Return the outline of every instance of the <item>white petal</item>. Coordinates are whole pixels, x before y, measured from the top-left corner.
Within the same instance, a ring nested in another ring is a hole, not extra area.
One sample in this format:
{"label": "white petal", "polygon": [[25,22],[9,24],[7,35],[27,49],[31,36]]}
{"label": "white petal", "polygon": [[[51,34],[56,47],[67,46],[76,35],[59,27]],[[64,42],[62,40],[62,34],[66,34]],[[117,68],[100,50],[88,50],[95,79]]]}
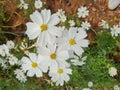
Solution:
{"label": "white petal", "polygon": [[62,58],[60,59],[67,60],[69,57],[68,51],[60,51],[62,52],[58,52],[58,56]]}
{"label": "white petal", "polygon": [[81,55],[84,51],[82,48],[77,45],[75,45],[74,50],[77,55]]}
{"label": "white petal", "polygon": [[36,73],[36,77],[42,77],[42,73],[40,69],[37,68],[35,71]]}
{"label": "white petal", "polygon": [[109,0],[108,4],[108,8],[112,10],[114,9],[120,4],[120,0]]}
{"label": "white petal", "polygon": [[32,62],[37,61],[37,55],[34,53],[29,53],[29,56]]}
{"label": "white petal", "polygon": [[41,31],[40,30],[38,25],[34,23],[30,22],[29,22],[25,25],[27,25],[27,29],[26,34],[28,35],[29,39],[33,39],[37,38],[40,34]]}
{"label": "white petal", "polygon": [[75,37],[77,33],[77,28],[73,27],[72,26],[69,30],[69,37],[70,39]]}
{"label": "white petal", "polygon": [[31,69],[27,72],[27,76],[31,77],[34,76],[35,73],[34,73],[33,69]]}
{"label": "white petal", "polygon": [[48,23],[49,26],[53,26],[58,24],[60,21],[57,15],[58,14],[53,14],[51,17],[49,22]]}
{"label": "white petal", "polygon": [[49,27],[49,32],[51,35],[60,37],[62,34],[61,30],[59,30],[59,28],[52,26],[54,27]]}
{"label": "white petal", "polygon": [[49,10],[44,9],[44,10],[41,11],[41,12],[43,19],[44,22],[43,23],[47,24],[50,19],[51,15],[51,11]]}
{"label": "white petal", "polygon": [[87,37],[87,34],[85,30],[79,30],[76,37],[77,40],[82,39]]}
{"label": "white petal", "polygon": [[50,50],[48,48],[44,47],[39,47],[39,49],[38,53],[44,56],[49,56],[50,54]]}
{"label": "white petal", "polygon": [[46,36],[45,38],[45,32],[41,32],[40,35],[37,40],[37,43],[39,47],[45,46],[45,40]]}
{"label": "white petal", "polygon": [[39,25],[41,25],[43,22],[42,15],[37,11],[34,12],[34,13],[30,15],[31,20],[35,23]]}
{"label": "white petal", "polygon": [[85,39],[80,39],[82,40],[79,40],[77,44],[81,47],[88,47],[89,41]]}

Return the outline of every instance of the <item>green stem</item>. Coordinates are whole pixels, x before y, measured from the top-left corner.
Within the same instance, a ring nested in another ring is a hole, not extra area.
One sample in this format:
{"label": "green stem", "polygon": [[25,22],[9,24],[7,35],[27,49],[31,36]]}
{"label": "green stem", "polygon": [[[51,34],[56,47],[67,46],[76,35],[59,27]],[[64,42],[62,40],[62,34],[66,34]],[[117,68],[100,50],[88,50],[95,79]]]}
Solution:
{"label": "green stem", "polygon": [[6,34],[10,34],[15,36],[19,36],[20,35],[10,32],[8,32],[0,31],[0,33]]}

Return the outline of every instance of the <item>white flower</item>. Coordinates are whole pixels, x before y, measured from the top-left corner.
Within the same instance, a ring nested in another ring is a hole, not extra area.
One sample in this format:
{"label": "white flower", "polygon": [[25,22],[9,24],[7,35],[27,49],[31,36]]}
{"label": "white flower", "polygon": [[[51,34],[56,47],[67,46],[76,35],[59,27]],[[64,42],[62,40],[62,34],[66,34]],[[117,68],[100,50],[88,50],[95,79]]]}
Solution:
{"label": "white flower", "polygon": [[13,49],[15,46],[14,42],[10,40],[9,42],[8,40],[6,44],[9,49]]}
{"label": "white flower", "polygon": [[87,57],[88,56],[82,57],[81,56],[79,57],[74,55],[74,57],[75,58],[71,59],[72,64],[76,66],[81,66],[85,64],[84,60],[85,61]]}
{"label": "white flower", "polygon": [[4,57],[4,56],[9,54],[9,50],[7,46],[4,44],[2,45],[0,45],[0,55]]}
{"label": "white flower", "polygon": [[14,65],[18,63],[18,58],[14,57],[16,56],[10,55],[9,54],[8,59],[10,61],[7,61],[11,64],[9,65]]}
{"label": "white flower", "polygon": [[49,72],[49,76],[50,76],[52,81],[56,83],[57,87],[58,85],[63,86],[65,80],[65,82],[68,82],[70,78],[69,75],[72,74],[72,70],[69,68],[64,68],[66,67],[62,68],[64,67],[58,67],[60,68],[56,68],[58,69],[53,71],[54,72]]}
{"label": "white flower", "polygon": [[65,22],[66,20],[66,16],[64,15],[60,17],[59,18],[61,22]]}
{"label": "white flower", "polygon": [[101,20],[101,23],[100,21],[99,26],[101,26],[106,29],[109,29],[109,25],[105,20]]}
{"label": "white flower", "polygon": [[112,10],[116,8],[117,8],[120,3],[120,0],[109,0],[108,3],[108,8]]}
{"label": "white flower", "polygon": [[86,7],[85,7],[81,6],[83,7],[78,8],[78,14],[77,12],[79,19],[80,17],[85,18],[87,15],[88,17],[89,12]]}
{"label": "white flower", "polygon": [[59,29],[54,25],[57,25],[60,21],[57,15],[58,14],[52,14],[51,16],[51,12],[52,11],[48,10],[45,9],[40,12],[42,13],[40,13],[37,11],[35,11],[32,15],[31,13],[30,17],[32,21],[33,22],[29,22],[25,25],[27,25],[27,29],[26,33],[31,40],[37,38],[37,42],[41,44],[42,45],[44,45],[44,43],[49,42],[49,43],[53,43],[55,38],[56,38],[57,35],[58,37],[61,36],[62,32],[61,34],[61,30],[57,30]]}
{"label": "white flower", "polygon": [[5,69],[8,67],[6,63],[7,63],[7,60],[5,59],[0,58],[0,63],[2,68]]}
{"label": "white flower", "polygon": [[50,70],[51,71],[52,71],[56,70],[58,66],[64,67],[68,67],[69,65],[66,61],[69,57],[68,51],[66,50],[64,50],[56,46],[56,44],[50,44],[46,47],[42,47],[38,49],[39,56],[41,59],[42,57],[44,62],[42,64],[46,66],[48,68],[49,66]]}
{"label": "white flower", "polygon": [[114,85],[113,89],[116,90],[120,90],[120,87],[118,85]]}
{"label": "white flower", "polygon": [[24,57],[21,59],[22,63],[22,68],[21,66],[22,70],[25,70],[23,71],[27,72],[27,76],[31,77],[35,75],[37,76],[35,77],[42,77],[42,72],[47,72],[47,69],[41,64],[42,60],[41,58],[37,58],[39,57],[34,53],[29,53],[29,59],[28,57]]}
{"label": "white flower", "polygon": [[116,75],[117,75],[117,69],[114,67],[110,67],[109,70],[109,75],[113,77]]}
{"label": "white flower", "polygon": [[[86,39],[84,39],[88,36],[87,35],[85,30],[81,30],[80,31],[79,28],[72,27],[68,30],[63,31],[63,36],[60,38],[58,38],[57,42],[59,46],[63,47],[65,49],[74,51],[77,55],[80,55],[84,52],[83,47],[88,47],[89,41]],[[78,29],[79,30],[79,34],[78,32],[77,34],[78,31]]]}
{"label": "white flower", "polygon": [[89,81],[88,84],[88,86],[89,88],[93,87],[93,82]]}
{"label": "white flower", "polygon": [[88,88],[84,88],[81,90],[93,90],[89,88]]}
{"label": "white flower", "polygon": [[65,11],[61,10],[63,9],[58,9],[58,11],[56,12],[59,17],[60,17],[65,15]]}
{"label": "white flower", "polygon": [[56,12],[61,22],[65,22],[67,18],[65,15],[65,11],[61,10],[63,9],[58,9],[58,11]]}
{"label": "white flower", "polygon": [[68,22],[72,28],[72,26],[75,26],[75,24],[74,20],[69,20]]}
{"label": "white flower", "polygon": [[120,27],[118,25],[114,25],[112,29],[111,27],[111,35],[114,36],[118,36],[119,33],[120,35]]}
{"label": "white flower", "polygon": [[15,74],[17,79],[22,83],[23,82],[24,84],[27,80],[27,78],[22,70],[18,69],[17,68],[14,72],[14,74]]}
{"label": "white flower", "polygon": [[89,30],[91,26],[89,22],[87,21],[83,22],[82,21],[81,27],[86,30]]}
{"label": "white flower", "polygon": [[42,1],[40,0],[36,0],[34,4],[34,5],[36,9],[40,9],[42,6]]}
{"label": "white flower", "polygon": [[28,9],[28,4],[23,1],[25,0],[20,0],[20,4],[19,7],[20,9],[25,8],[23,9]]}

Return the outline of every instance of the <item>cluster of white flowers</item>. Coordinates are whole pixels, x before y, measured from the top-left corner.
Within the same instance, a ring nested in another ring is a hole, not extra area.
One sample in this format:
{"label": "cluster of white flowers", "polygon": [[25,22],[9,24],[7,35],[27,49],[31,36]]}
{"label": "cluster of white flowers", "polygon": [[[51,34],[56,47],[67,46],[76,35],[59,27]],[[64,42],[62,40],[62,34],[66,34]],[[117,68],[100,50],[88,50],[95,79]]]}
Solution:
{"label": "cluster of white flowers", "polygon": [[[61,22],[65,22],[67,19],[66,14],[65,16],[65,11],[61,10],[63,9],[58,9],[57,14]],[[71,21],[70,22],[71,24]],[[72,23],[73,25],[73,22]]]}
{"label": "cluster of white flowers", "polygon": [[103,19],[100,23],[99,21],[99,26],[101,26],[105,29],[110,29],[111,31],[111,35],[117,37],[120,33],[120,26],[118,25],[113,25],[113,27],[110,27],[108,23],[104,20]]}
{"label": "cluster of white flowers", "polygon": [[9,40],[11,41],[7,41],[7,43],[2,45],[0,45],[0,56],[6,60],[1,59],[1,63],[2,65],[0,66],[4,67],[5,66],[6,68],[6,62],[10,62],[8,63],[12,66],[16,64],[17,64],[18,60],[15,56],[10,53],[10,50],[14,48],[14,46],[15,46],[13,41]]}
{"label": "cluster of white flowers", "polygon": [[[21,67],[23,71],[28,75],[26,76],[33,77],[35,74],[37,78],[38,77],[42,77],[43,75],[43,73],[47,73],[48,71],[48,74],[51,78],[52,81],[56,83],[56,85],[61,85],[61,86],[70,79],[69,76],[70,75],[72,74],[72,71],[70,67],[71,64],[78,66],[81,66],[85,64],[86,57],[81,58],[85,47],[88,47],[89,43],[89,40],[86,39],[87,35],[86,31],[84,30],[88,28],[84,28],[80,29],[82,27],[71,27],[68,29],[61,27],[55,26],[61,22],[60,17],[64,15],[64,11],[61,10],[63,9],[59,9],[57,13],[51,14],[51,11],[47,9],[44,9],[40,12],[36,11],[31,14],[30,17],[32,21],[27,23],[27,28],[26,33],[30,40],[34,40],[37,39],[36,44],[37,42],[37,53],[31,53],[31,51],[28,55],[28,57],[24,56],[21,60],[22,64]],[[71,26],[74,26],[74,22],[70,20]],[[68,59],[71,59],[71,63],[68,64]],[[76,55],[80,56],[81,57],[77,57]],[[72,53],[72,55],[69,54]]]}
{"label": "cluster of white flowers", "polygon": [[25,0],[20,0],[20,3],[18,7],[21,9],[24,8],[24,9],[28,9],[28,4],[23,1]]}
{"label": "cluster of white flowers", "polygon": [[[25,10],[28,9],[28,5],[30,4],[25,3],[24,0],[20,0],[20,3],[18,7],[21,9],[24,8]],[[35,0],[34,5],[35,8],[38,9],[42,8],[43,4],[41,0]]]}
{"label": "cluster of white flowers", "polygon": [[17,69],[14,71],[14,75],[15,74],[17,79],[22,83],[23,82],[24,84],[27,80],[27,79],[24,73],[21,69]]}

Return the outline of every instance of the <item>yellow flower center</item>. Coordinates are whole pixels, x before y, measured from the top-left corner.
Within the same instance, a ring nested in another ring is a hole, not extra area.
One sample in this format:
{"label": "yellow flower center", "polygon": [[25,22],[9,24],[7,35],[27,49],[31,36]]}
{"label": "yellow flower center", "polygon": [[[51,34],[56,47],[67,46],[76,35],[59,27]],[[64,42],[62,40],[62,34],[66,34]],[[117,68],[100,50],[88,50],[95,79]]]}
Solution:
{"label": "yellow flower center", "polygon": [[53,52],[50,56],[51,59],[55,60],[56,58],[56,54],[54,53]]}
{"label": "yellow flower center", "polygon": [[2,52],[5,52],[5,49],[2,49]]}
{"label": "yellow flower center", "polygon": [[35,62],[32,62],[32,67],[35,68],[39,65]]}
{"label": "yellow flower center", "polygon": [[114,28],[113,32],[117,32]]}
{"label": "yellow flower center", "polygon": [[61,69],[58,69],[58,74],[62,74],[63,73],[63,69],[59,68]]}
{"label": "yellow flower center", "polygon": [[42,24],[40,27],[41,31],[46,31],[47,29],[47,25],[46,24]]}
{"label": "yellow flower center", "polygon": [[70,45],[73,45],[77,42],[73,39],[70,39],[69,42]]}

